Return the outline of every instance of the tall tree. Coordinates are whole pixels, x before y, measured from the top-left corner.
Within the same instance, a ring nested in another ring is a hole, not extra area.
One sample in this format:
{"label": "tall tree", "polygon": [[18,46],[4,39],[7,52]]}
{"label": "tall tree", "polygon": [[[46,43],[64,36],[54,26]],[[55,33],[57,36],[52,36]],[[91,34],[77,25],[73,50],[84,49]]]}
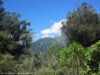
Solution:
{"label": "tall tree", "polygon": [[[69,44],[75,41],[79,43],[85,47],[88,47],[93,44],[99,40],[100,40],[100,15],[93,10],[95,9],[91,8],[93,7],[87,4],[88,3],[84,3],[78,8],[77,9],[77,10],[70,13],[68,15],[66,24],[64,23],[63,22],[62,32],[65,36],[65,37]],[[89,49],[88,51],[94,50],[93,51],[90,55],[91,56],[91,60],[89,59],[88,63],[87,61],[89,68],[90,66],[90,72],[88,73],[94,73],[99,71],[99,70],[98,66],[99,68],[100,58],[99,60],[100,54],[100,49],[98,49],[99,46],[100,48],[100,45],[98,45],[96,49],[94,46],[93,49]]]}
{"label": "tall tree", "polygon": [[2,0],[0,0],[0,30],[3,29],[3,25],[2,25],[4,14],[4,8],[2,7],[3,3]]}
{"label": "tall tree", "polygon": [[31,45],[31,39],[30,30],[27,29],[27,25],[28,26],[31,24],[25,21],[26,20],[20,21],[19,19],[20,15],[13,12],[6,12],[6,17],[5,15],[7,27],[8,36],[8,40],[7,44],[8,42],[7,48],[7,52],[9,52],[13,55],[17,55],[18,56],[25,53],[27,54],[29,52],[27,52]]}
{"label": "tall tree", "polygon": [[30,26],[30,23],[25,21],[26,20],[21,21],[20,19],[19,21],[20,15],[14,12],[5,12],[3,6],[2,8],[3,2],[0,0],[0,46],[1,44],[0,49],[0,53],[9,53],[13,55],[18,56],[22,54],[28,54],[30,52],[29,48],[30,50],[31,43],[31,39],[32,39],[30,34],[30,30],[27,29],[27,26]]}
{"label": "tall tree", "polygon": [[5,12],[3,6],[2,8],[3,3],[2,0],[0,0],[0,53],[4,53],[5,48],[6,50],[5,45],[5,41],[6,43],[5,39],[7,36],[7,34],[5,30],[6,25],[4,24],[4,20]]}
{"label": "tall tree", "polygon": [[100,26],[100,22],[99,18],[100,19],[98,15],[91,6],[84,2],[79,8],[76,9],[78,10],[69,13],[68,15],[66,24],[62,23],[64,24],[62,28],[62,32],[65,36],[65,39],[66,37],[68,43],[73,43],[71,42],[76,41],[78,42],[84,46],[90,46],[90,45],[95,43],[96,41],[100,40],[100,28],[99,30]]}

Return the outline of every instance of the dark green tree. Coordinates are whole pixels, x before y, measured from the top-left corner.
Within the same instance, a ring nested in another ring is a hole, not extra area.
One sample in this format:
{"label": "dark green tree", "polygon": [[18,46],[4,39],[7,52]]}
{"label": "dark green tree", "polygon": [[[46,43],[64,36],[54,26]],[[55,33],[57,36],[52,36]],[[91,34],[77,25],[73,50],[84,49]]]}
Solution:
{"label": "dark green tree", "polygon": [[[76,41],[77,42],[84,46],[84,47],[88,47],[93,44],[100,40],[100,15],[93,10],[95,9],[91,8],[93,7],[84,2],[79,8],[76,9],[78,10],[69,13],[67,19],[66,23],[63,22],[62,32],[65,36],[66,39],[68,43],[69,44]],[[98,44],[98,48],[97,50],[93,48],[95,50],[89,55],[91,56],[91,60],[87,61],[89,68],[90,66],[90,72],[89,70],[90,75],[92,74],[90,73],[97,73],[99,70],[98,66],[99,68],[100,58],[99,60],[100,54],[99,55],[100,51],[99,47],[100,47]],[[91,51],[93,49],[90,49],[87,51]]]}
{"label": "dark green tree", "polygon": [[4,12],[4,8],[2,7],[3,3],[2,0],[0,0],[0,31],[5,28],[3,28],[3,24]]}
{"label": "dark green tree", "polygon": [[62,28],[62,32],[65,36],[66,39],[68,43],[72,43],[72,42],[76,41],[83,45],[84,46],[89,46],[93,44],[99,40],[100,40],[100,20],[99,15],[93,10],[95,9],[91,8],[93,7],[84,2],[79,8],[76,9],[78,10],[69,13],[68,15],[66,24],[64,23],[62,24],[64,24]]}
{"label": "dark green tree", "polygon": [[5,44],[6,46],[6,42],[5,38],[7,38],[7,32],[5,30],[6,24],[5,26],[4,20],[5,12],[3,6],[2,8],[3,3],[2,0],[0,0],[0,53],[4,53],[5,51],[4,50],[6,49]]}
{"label": "dark green tree", "polygon": [[7,43],[7,47],[6,45],[7,49],[6,52],[7,52],[15,56],[19,56],[23,54],[28,54],[30,50],[29,51],[31,44],[31,38],[32,40],[30,33],[31,35],[30,30],[27,29],[27,25],[28,26],[31,24],[25,21],[26,20],[20,21],[19,19],[20,15],[13,12],[6,12],[5,17],[5,23],[7,24],[6,27],[7,27],[6,30],[8,32]]}
{"label": "dark green tree", "polygon": [[[32,61],[36,58],[33,59],[32,52],[30,48],[31,44],[31,38],[32,40],[31,36],[30,29],[26,28],[31,24],[24,20],[21,21],[20,19],[20,15],[16,13],[12,12],[8,12],[4,11],[4,10],[3,6],[2,8],[3,2],[0,0],[0,75],[6,73],[6,75],[11,75],[7,73],[12,73],[17,75],[17,74],[19,71],[24,72],[28,71],[28,72],[32,70],[31,64],[32,65],[34,65],[34,61]],[[30,70],[27,70],[28,69]]]}

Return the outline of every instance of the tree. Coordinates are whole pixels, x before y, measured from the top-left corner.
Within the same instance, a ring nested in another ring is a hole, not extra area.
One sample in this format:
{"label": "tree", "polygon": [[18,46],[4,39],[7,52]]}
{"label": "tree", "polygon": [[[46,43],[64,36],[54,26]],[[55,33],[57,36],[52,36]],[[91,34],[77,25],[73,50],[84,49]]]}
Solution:
{"label": "tree", "polygon": [[4,12],[4,8],[2,7],[3,3],[2,0],[0,0],[0,31],[5,28],[3,28],[3,24]]}
{"label": "tree", "polygon": [[[87,53],[86,51],[86,56],[85,56],[87,60],[87,65],[89,68],[88,74],[89,73],[91,75],[92,73],[100,73],[100,67],[99,69],[100,65],[100,41],[96,42],[96,43],[89,47],[88,48]],[[100,74],[96,74],[98,75]]]}
{"label": "tree", "polygon": [[8,35],[6,38],[6,50],[5,51],[15,56],[20,56],[22,54],[28,54],[29,52],[29,51],[31,44],[31,39],[30,30],[27,29],[27,25],[28,26],[31,24],[25,21],[26,20],[20,21],[19,19],[20,15],[13,12],[5,12],[5,17],[4,18],[6,26],[5,30],[6,29],[5,31],[9,34]]}
{"label": "tree", "polygon": [[[87,47],[91,47],[89,46],[99,41],[100,39],[100,15],[93,10],[95,9],[91,8],[93,7],[87,4],[88,3],[83,3],[77,10],[72,12],[68,14],[67,21],[66,23],[63,22],[62,32],[65,36],[65,37],[69,44],[71,44],[71,43],[76,41],[77,42],[84,46],[85,48]],[[100,54],[99,56],[100,52],[99,46],[100,48],[99,42],[97,45],[96,43],[93,47],[92,45],[92,48],[87,49],[87,52],[84,54],[88,55],[87,54],[89,55],[85,57],[89,57],[86,63],[90,70],[88,70],[88,72],[90,75],[94,73],[98,73],[99,71],[100,59],[99,61]]]}
{"label": "tree", "polygon": [[84,70],[84,65],[85,59],[84,55],[85,57],[85,48],[81,45],[77,43],[73,42],[75,43],[70,44],[69,47],[65,47],[61,48],[59,56],[59,61],[61,65],[62,71],[63,69],[63,74],[66,75],[84,75],[84,73],[82,73],[82,70]]}
{"label": "tree", "polygon": [[7,34],[8,35],[6,31],[5,30],[6,24],[5,26],[4,20],[5,12],[3,6],[2,8],[3,3],[2,0],[0,0],[0,53],[4,53],[5,51],[4,50],[6,49],[5,44],[6,46],[6,42],[5,38],[7,38]]}
{"label": "tree", "polygon": [[[32,67],[30,66],[34,65],[33,60],[32,50],[30,49],[31,43],[31,38],[32,40],[31,36],[30,29],[27,29],[27,26],[30,26],[30,23],[24,20],[21,21],[20,19],[19,21],[20,15],[14,12],[5,12],[3,7],[2,6],[3,2],[0,0],[0,74],[2,74],[6,73],[6,75],[11,75],[7,73],[13,73],[17,75],[17,74],[19,71],[26,72],[26,71],[28,72],[32,71]],[[36,59],[38,58],[33,58]],[[34,62],[36,61],[35,59]]]}
{"label": "tree", "polygon": [[62,23],[63,25],[62,29],[61,27],[62,32],[65,36],[66,39],[69,44],[75,41],[76,41],[83,45],[84,46],[89,46],[93,44],[99,40],[100,40],[100,28],[99,30],[100,26],[100,20],[99,15],[93,10],[95,9],[91,8],[93,7],[84,2],[79,8],[76,9],[78,10],[69,13],[68,15],[66,24],[64,23]]}

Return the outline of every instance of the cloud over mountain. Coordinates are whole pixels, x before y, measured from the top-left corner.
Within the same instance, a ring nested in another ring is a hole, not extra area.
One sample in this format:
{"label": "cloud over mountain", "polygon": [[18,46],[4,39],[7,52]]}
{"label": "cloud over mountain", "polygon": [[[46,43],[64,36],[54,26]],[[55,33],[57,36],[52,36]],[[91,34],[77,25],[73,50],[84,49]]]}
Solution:
{"label": "cloud over mountain", "polygon": [[60,28],[62,27],[62,23],[60,22],[66,21],[64,19],[58,22],[56,22],[49,28],[43,30],[39,33],[43,34],[43,37],[52,36],[52,34],[60,34],[61,32]]}

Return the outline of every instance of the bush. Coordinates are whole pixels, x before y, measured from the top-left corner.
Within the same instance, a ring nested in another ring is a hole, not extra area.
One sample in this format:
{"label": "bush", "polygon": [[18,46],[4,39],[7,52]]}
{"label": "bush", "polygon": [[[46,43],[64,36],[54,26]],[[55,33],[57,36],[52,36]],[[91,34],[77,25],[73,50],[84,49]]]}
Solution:
{"label": "bush", "polygon": [[6,74],[10,75],[10,73],[16,73],[18,71],[16,69],[18,66],[17,62],[15,61],[13,56],[9,54],[0,54],[0,74]]}

